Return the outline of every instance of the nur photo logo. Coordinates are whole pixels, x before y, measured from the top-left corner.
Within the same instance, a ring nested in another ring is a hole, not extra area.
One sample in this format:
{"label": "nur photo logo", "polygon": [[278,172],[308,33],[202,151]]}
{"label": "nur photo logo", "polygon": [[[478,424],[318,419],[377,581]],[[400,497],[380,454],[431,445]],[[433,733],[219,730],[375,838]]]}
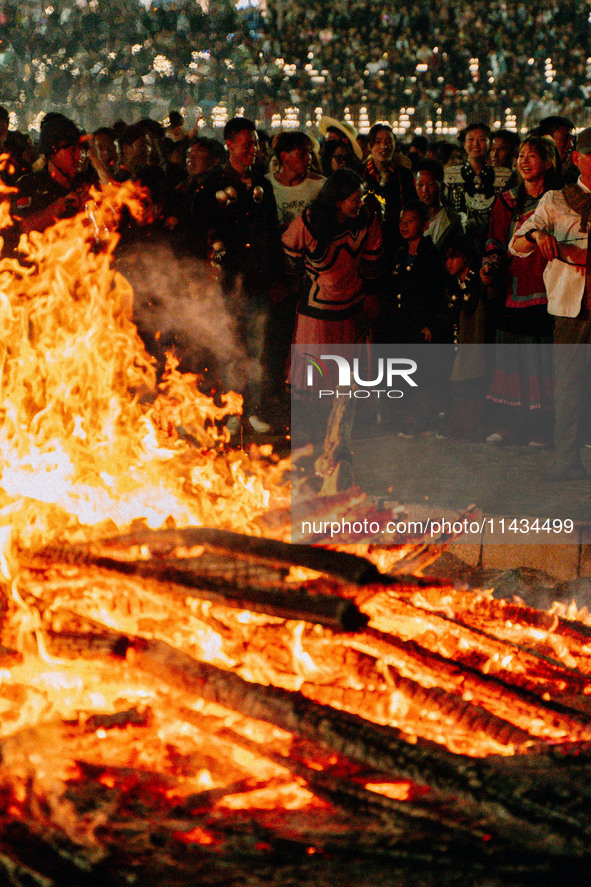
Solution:
{"label": "nur photo logo", "polygon": [[321,378],[328,378],[328,369],[321,359],[315,356],[305,352],[301,355],[306,359],[307,365],[307,374],[306,383],[308,387],[314,387],[314,370],[317,370]]}
{"label": "nur photo logo", "polygon": [[[318,389],[318,398],[331,396],[365,398],[382,396],[397,399],[404,396],[404,391],[399,388],[394,388],[394,383],[404,383],[413,388],[418,388],[417,382],[412,378],[418,367],[417,362],[413,359],[401,357],[381,357],[373,362],[355,357],[350,360],[341,355],[328,353],[317,356],[303,351],[302,356],[306,361],[306,387],[311,388],[318,388],[318,383],[333,384],[336,370],[336,388]],[[331,371],[325,364],[332,360]]]}

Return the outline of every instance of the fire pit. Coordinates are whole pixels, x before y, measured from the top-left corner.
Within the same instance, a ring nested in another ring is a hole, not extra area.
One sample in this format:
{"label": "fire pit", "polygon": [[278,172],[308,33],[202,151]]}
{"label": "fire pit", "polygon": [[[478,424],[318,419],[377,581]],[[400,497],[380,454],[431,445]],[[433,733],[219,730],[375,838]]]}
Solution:
{"label": "fire pit", "polygon": [[[406,545],[350,552],[289,545],[287,466],[267,448],[229,452],[221,421],[238,407],[233,397],[218,405],[199,395],[194,377],[180,375],[171,362],[160,386],[129,317],[130,290],[109,263],[115,240],[98,250],[85,214],[21,243],[23,260],[2,262],[2,438],[0,646],[0,792],[0,869],[6,883],[25,884],[327,884],[455,883],[454,877],[503,884],[588,872],[591,633],[585,613],[540,611],[416,575],[434,553]],[[106,195],[115,210],[126,193]]]}

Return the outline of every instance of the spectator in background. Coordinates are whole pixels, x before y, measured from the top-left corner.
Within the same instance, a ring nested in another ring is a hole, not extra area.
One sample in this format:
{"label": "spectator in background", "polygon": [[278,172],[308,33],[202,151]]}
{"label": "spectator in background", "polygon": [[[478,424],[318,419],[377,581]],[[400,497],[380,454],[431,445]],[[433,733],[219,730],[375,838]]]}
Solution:
{"label": "spectator in background", "polygon": [[408,157],[411,161],[413,172],[416,171],[417,165],[426,159],[427,153],[429,146],[429,142],[426,136],[418,135],[414,135],[408,148]]}
{"label": "spectator in background", "polygon": [[255,160],[255,169],[260,173],[265,175],[269,172],[272,155],[272,141],[269,135],[265,130],[259,128],[256,130],[258,139],[258,149],[257,156]]}
{"label": "spectator in background", "polygon": [[554,146],[549,138],[530,134],[521,143],[518,156],[519,185],[501,194],[494,205],[486,250],[488,262],[483,279],[491,278],[500,292],[501,309],[498,313],[495,356],[496,366],[488,396],[490,402],[493,430],[486,440],[491,444],[528,443],[532,446],[543,446],[549,444],[551,435],[552,383],[551,350],[548,346],[552,343],[552,319],[547,310],[547,296],[543,277],[546,261],[538,249],[527,256],[509,256],[508,246],[513,233],[534,211],[544,193],[558,185]]}
{"label": "spectator in background", "polygon": [[9,131],[9,114],[5,107],[0,107],[0,154],[6,157],[0,169],[0,181],[7,185],[12,186],[24,175],[32,171],[32,167],[35,157],[35,151],[30,137],[16,131]]}
{"label": "spectator in background", "polygon": [[184,127],[184,120],[182,114],[174,110],[170,110],[168,116],[169,124],[166,129],[165,136],[174,142],[187,140],[187,133]]}
{"label": "spectator in background", "polygon": [[264,367],[262,381],[252,376],[245,381],[245,413],[252,428],[257,432],[269,431],[272,415],[262,416],[270,406],[263,395],[275,370],[269,371],[267,329],[271,302],[278,297],[283,277],[283,259],[276,203],[271,182],[253,168],[259,147],[255,124],[247,118],[236,117],[229,120],[224,127],[224,138],[229,160],[222,166],[215,167],[207,176],[195,196],[193,207],[194,244],[198,255],[217,263],[228,305],[236,318],[247,355]]}
{"label": "spectator in background", "polygon": [[[344,169],[335,172],[324,184],[317,198],[304,212],[293,221],[282,238],[291,274],[297,277],[307,274],[310,284],[306,300],[299,305],[294,344],[358,343],[368,341],[371,321],[376,317],[379,310],[378,294],[382,285],[382,238],[379,221],[362,203],[363,182],[355,172]],[[305,380],[295,378],[291,383],[297,388],[305,388]]]}
{"label": "spectator in background", "polygon": [[567,164],[570,158],[573,145],[573,133],[574,125],[568,118],[558,115],[552,115],[542,119],[536,128],[537,134],[541,135],[550,136],[554,141],[558,150],[563,166]]}
{"label": "spectator in background", "polygon": [[568,118],[558,115],[552,115],[542,119],[535,130],[537,134],[552,137],[560,156],[562,183],[567,184],[575,183],[578,179],[579,171],[572,161],[573,135],[574,124]]}
{"label": "spectator in background", "polygon": [[349,145],[358,161],[363,161],[363,150],[357,139],[357,131],[352,125],[344,121],[340,121],[332,117],[322,116],[318,123],[318,130],[323,137],[325,142],[335,140]]}
{"label": "spectator in background", "polygon": [[164,166],[167,188],[174,189],[184,181],[187,175],[186,164],[186,156],[188,141],[184,140],[173,141],[169,137],[165,137],[163,144],[163,152]]}
{"label": "spectator in background", "polygon": [[145,130],[139,122],[126,127],[119,137],[119,145],[121,158],[116,177],[120,183],[131,179],[137,179],[140,169],[148,164],[148,143]]}
{"label": "spectator in background", "polygon": [[169,200],[170,217],[177,220],[175,239],[177,248],[182,252],[194,253],[193,234],[191,221],[193,216],[193,203],[196,195],[207,175],[214,167],[225,159],[223,147],[219,142],[209,138],[196,136],[191,139],[186,157],[186,175],[168,196]]}
{"label": "spectator in background", "polygon": [[401,210],[409,200],[417,200],[415,185],[411,171],[395,161],[394,156],[396,144],[394,134],[390,126],[384,123],[377,123],[370,129],[369,136],[370,155],[363,169],[363,177],[367,191],[367,200],[382,219],[384,243],[384,252],[386,260],[392,268],[396,247],[402,243],[399,224]]}
{"label": "spectator in background", "polygon": [[444,257],[448,239],[462,231],[462,227],[459,216],[452,210],[442,205],[441,200],[441,194],[444,178],[444,170],[439,162],[432,160],[425,160],[418,163],[415,173],[415,185],[418,198],[426,205],[428,212],[428,227],[425,234],[430,237],[440,254]]}
{"label": "spectator in background", "polygon": [[349,142],[335,139],[325,140],[320,149],[320,163],[323,176],[327,179],[334,172],[339,169],[346,168],[356,171],[359,167],[359,162],[355,155]]}
{"label": "spectator in background", "polygon": [[42,120],[39,147],[47,162],[42,169],[24,176],[17,183],[18,191],[15,204],[15,211],[20,220],[20,231],[27,233],[33,230],[41,231],[53,224],[59,219],[75,215],[82,207],[87,198],[90,185],[99,181],[91,167],[80,170],[81,151],[80,142],[82,133],[72,120],[59,113],[50,113]]}
{"label": "spectator in background", "polygon": [[460,141],[467,155],[467,160],[462,166],[445,167],[445,200],[456,212],[460,213],[465,231],[471,235],[483,249],[493,205],[495,198],[505,187],[510,175],[510,170],[500,167],[495,168],[488,164],[487,159],[490,146],[491,129],[483,122],[475,122],[466,127],[460,135]]}
{"label": "spectator in background", "polygon": [[479,441],[483,436],[483,419],[486,371],[486,357],[484,347],[486,332],[486,290],[479,273],[480,257],[475,242],[461,231],[449,239],[445,250],[446,286],[445,312],[451,324],[453,341],[457,347],[451,371],[451,393],[446,435],[453,439]]}
{"label": "spectator in background", "polygon": [[266,176],[272,184],[277,204],[279,220],[282,230],[286,229],[296,216],[300,214],[316,197],[322,188],[325,178],[311,170],[313,144],[309,136],[302,131],[287,131],[279,134],[274,141],[273,150],[278,162],[278,168]]}
{"label": "spectator in background", "polygon": [[34,143],[29,135],[14,130],[9,132],[4,147],[4,152],[9,154],[10,160],[0,174],[1,178],[6,184],[13,185],[17,182],[20,177],[32,172],[37,155]]}
{"label": "spectator in background", "polygon": [[519,144],[519,137],[517,133],[506,129],[502,129],[493,131],[488,160],[491,166],[495,168],[503,168],[513,171],[517,155]]}
{"label": "spectator in background", "polygon": [[100,159],[109,171],[112,176],[115,177],[119,167],[119,148],[115,138],[115,134],[114,130],[108,127],[100,127],[94,131],[93,136],[94,147]]}
{"label": "spectator in background", "polygon": [[580,458],[581,414],[585,408],[583,397],[586,381],[585,376],[591,340],[591,281],[588,269],[588,228],[591,211],[591,128],[586,128],[578,136],[573,161],[581,173],[577,182],[559,190],[550,190],[543,195],[533,214],[516,230],[508,246],[513,255],[526,257],[538,250],[547,262],[544,272],[549,311],[554,317],[553,344],[560,346],[553,349],[555,380],[555,420],[554,431],[555,459],[548,471],[548,479],[559,481],[581,480],[588,477]]}
{"label": "spectator in background", "polygon": [[393,272],[385,297],[385,310],[379,324],[383,342],[418,343],[437,341],[439,337],[439,326],[443,301],[442,276],[442,260],[431,239],[424,236],[428,226],[428,208],[418,199],[406,203],[400,215],[399,225],[402,242],[395,250]]}
{"label": "spectator in background", "polygon": [[[282,233],[316,199],[326,181],[325,177],[311,171],[313,144],[311,139],[306,133],[299,131],[288,131],[279,134],[274,141],[273,149],[279,165],[276,171],[268,173],[266,177],[271,183],[277,204],[279,222]],[[272,361],[274,378],[277,383],[283,383],[288,363],[289,351],[293,336],[298,300],[307,294],[305,287],[301,290],[297,284],[283,300],[273,303],[271,307],[269,323],[269,341],[272,345]],[[338,150],[345,150],[345,146],[336,141],[328,144],[335,144]],[[275,389],[276,398],[280,398],[280,391]]]}

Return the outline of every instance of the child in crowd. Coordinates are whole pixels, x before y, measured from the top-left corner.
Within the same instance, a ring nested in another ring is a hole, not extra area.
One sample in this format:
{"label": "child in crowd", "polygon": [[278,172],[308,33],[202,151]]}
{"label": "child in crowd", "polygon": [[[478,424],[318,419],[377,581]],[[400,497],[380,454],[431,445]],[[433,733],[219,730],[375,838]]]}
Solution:
{"label": "child in crowd", "polygon": [[476,245],[468,235],[460,234],[449,240],[445,254],[445,262],[447,274],[446,301],[446,312],[452,331],[453,341],[456,345],[456,353],[451,372],[451,398],[447,429],[447,437],[463,440],[480,440],[483,435],[483,414],[486,379],[485,330],[485,309],[486,289],[480,277],[480,262]]}
{"label": "child in crowd", "polygon": [[428,225],[428,209],[422,201],[414,200],[406,204],[401,212],[399,226],[404,243],[396,251],[390,292],[386,294],[387,303],[380,324],[382,331],[379,341],[390,343],[421,343],[434,341],[438,336],[438,323],[441,315],[443,294],[441,258],[430,237],[424,236]]}
{"label": "child in crowd", "polygon": [[[375,341],[387,343],[422,344],[441,341],[443,302],[442,260],[430,237],[425,234],[429,222],[427,205],[418,200],[407,202],[400,215],[399,228],[403,243],[395,252],[392,275],[386,289],[384,310],[378,319],[380,334],[374,337]],[[427,355],[423,354],[420,363],[421,373],[421,402],[412,406],[405,401],[383,405],[383,422],[399,422],[403,435],[413,435],[428,430],[433,424],[438,394],[433,385],[434,373],[429,369]]]}

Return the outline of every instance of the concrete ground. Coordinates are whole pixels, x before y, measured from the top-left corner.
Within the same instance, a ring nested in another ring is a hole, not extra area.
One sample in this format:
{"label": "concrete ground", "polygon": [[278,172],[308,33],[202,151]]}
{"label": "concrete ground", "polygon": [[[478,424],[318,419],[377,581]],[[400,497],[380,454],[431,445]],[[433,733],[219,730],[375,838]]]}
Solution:
{"label": "concrete ground", "polygon": [[[536,597],[546,579],[555,586],[548,594],[548,600],[557,598],[557,583],[567,582],[561,593],[565,600],[575,597],[579,605],[591,603],[591,538],[591,481],[551,482],[545,479],[544,473],[552,458],[552,451],[521,446],[498,447],[487,444],[445,440],[429,434],[407,439],[371,426],[354,434],[353,459],[354,482],[372,497],[387,503],[401,503],[411,518],[422,519],[452,518],[472,504],[482,513],[485,528],[479,537],[459,539],[447,549],[445,569],[461,577],[465,566],[469,570],[464,577],[472,582],[494,577],[496,586],[500,575],[511,574],[503,597],[515,592],[527,597],[527,587],[533,585]],[[528,518],[530,528],[537,517],[539,530],[523,534],[521,522],[517,533],[510,530],[513,517],[521,521]],[[582,463],[591,474],[591,449],[582,449]],[[551,521],[551,531],[542,530],[547,519]],[[573,521],[573,531],[567,531],[566,519]]]}
{"label": "concrete ground", "polygon": [[[355,482],[373,496],[395,499],[403,503],[428,504],[432,509],[461,510],[474,503],[485,515],[570,519],[579,524],[591,524],[591,480],[564,482],[550,482],[543,476],[552,458],[551,451],[523,446],[495,446],[487,444],[439,439],[433,434],[404,438],[392,433],[369,430],[362,435],[355,434],[353,460]],[[591,448],[582,451],[583,461],[591,476]]]}

